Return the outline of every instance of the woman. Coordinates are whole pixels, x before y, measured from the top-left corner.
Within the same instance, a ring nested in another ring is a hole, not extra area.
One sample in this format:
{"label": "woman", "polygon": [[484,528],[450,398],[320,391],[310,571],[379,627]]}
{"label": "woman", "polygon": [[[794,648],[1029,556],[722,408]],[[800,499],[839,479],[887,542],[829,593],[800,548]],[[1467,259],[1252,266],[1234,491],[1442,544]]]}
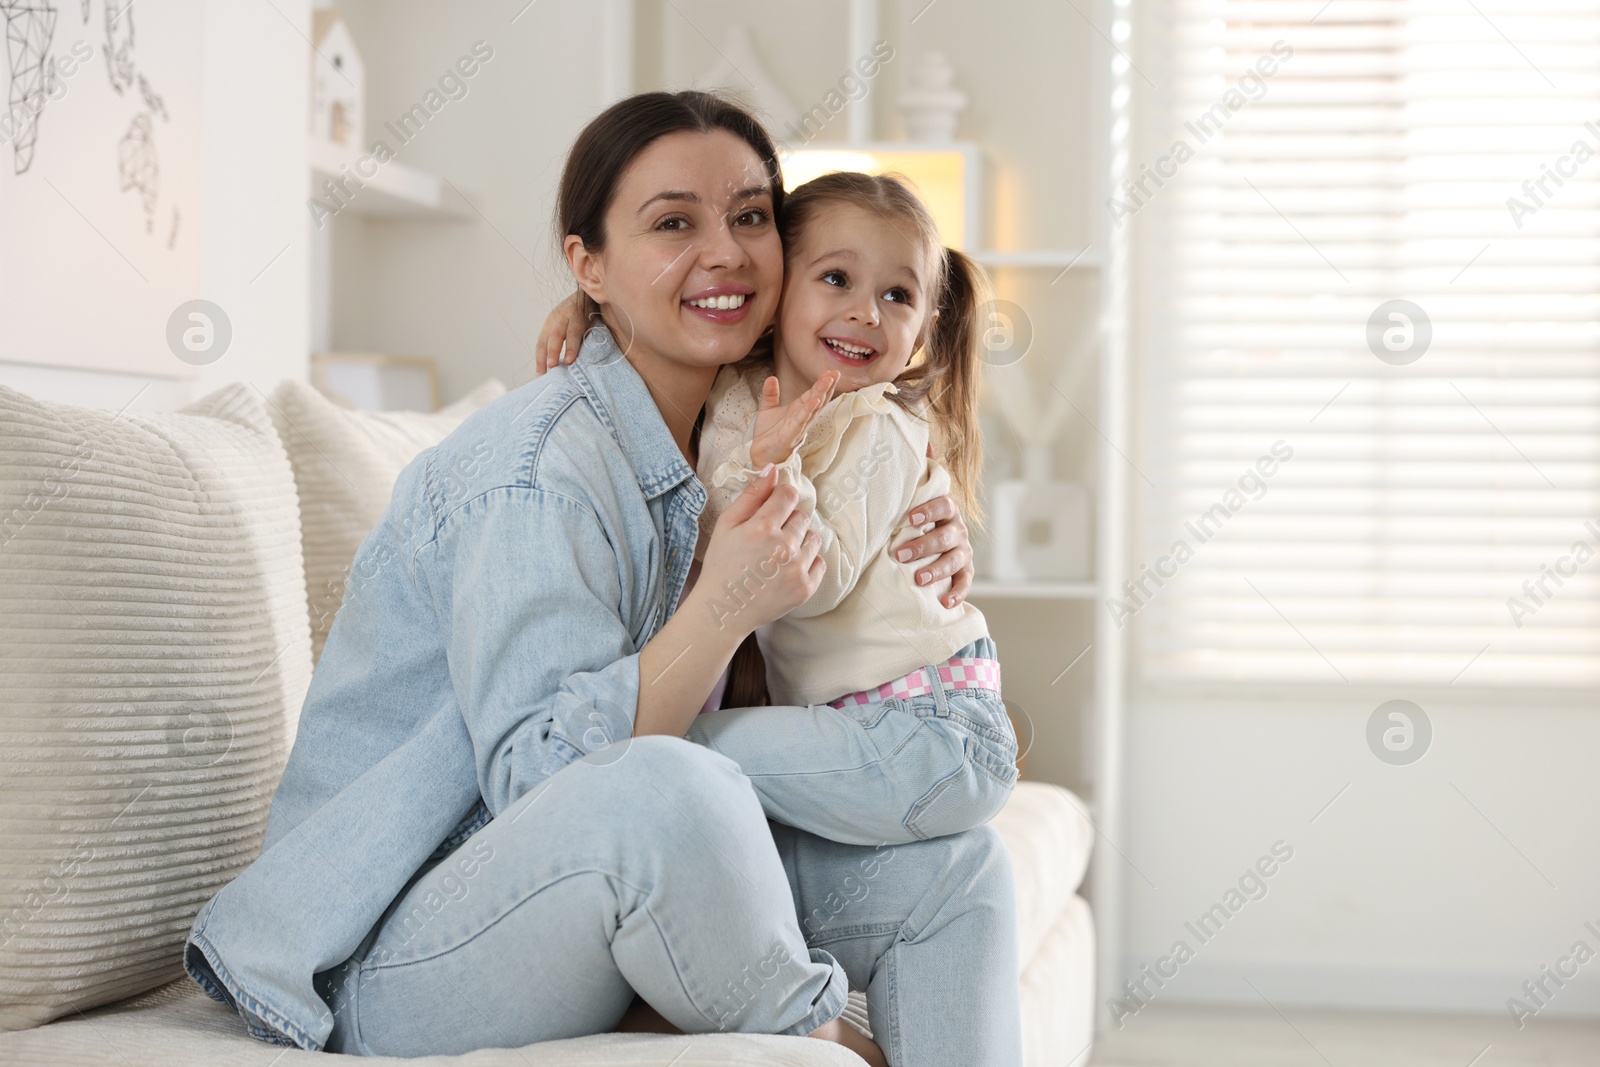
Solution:
{"label": "woman", "polygon": [[[771,318],[782,277],[774,219],[782,194],[772,142],[745,112],[701,93],[634,96],[594,120],[574,145],[561,186],[560,219],[570,265],[602,316],[576,363],[505,395],[404,468],[384,518],[359,549],[269,817],[261,857],[200,910],[185,953],[186,970],[211,996],[238,1009],[255,1037],[311,1049],[410,1056],[522,1044],[611,1030],[638,994],[680,1030],[810,1035],[847,1044],[872,1062],[1010,1064],[1020,1059],[1012,889],[1005,850],[991,828],[883,849],[838,843],[768,821],[736,763],[682,737],[744,635],[805,600],[819,577],[815,545],[791,488],[759,482],[718,521],[697,585],[682,594],[706,493],[692,475],[696,420],[718,367],[742,357]],[[867,990],[876,1046],[838,1019],[851,983]],[[709,607],[730,586],[743,592],[735,613]]]}

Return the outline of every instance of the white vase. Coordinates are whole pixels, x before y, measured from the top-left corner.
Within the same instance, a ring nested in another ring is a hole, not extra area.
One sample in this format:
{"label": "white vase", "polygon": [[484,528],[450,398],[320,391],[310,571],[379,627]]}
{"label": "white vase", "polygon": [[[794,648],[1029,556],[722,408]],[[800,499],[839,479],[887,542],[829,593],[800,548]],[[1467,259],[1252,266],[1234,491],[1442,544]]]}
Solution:
{"label": "white vase", "polygon": [[954,139],[959,115],[968,102],[967,95],[954,86],[955,71],[942,53],[934,52],[924,56],[909,72],[907,89],[900,95],[899,105],[904,117],[910,139],[917,142],[949,142]]}
{"label": "white vase", "polygon": [[993,514],[993,576],[997,581],[1012,582],[1089,579],[1092,575],[1091,508],[1089,491],[1082,484],[1056,480],[1051,476],[1051,452],[1049,444],[1028,444],[1024,450],[1024,478],[1002,480],[989,491]]}

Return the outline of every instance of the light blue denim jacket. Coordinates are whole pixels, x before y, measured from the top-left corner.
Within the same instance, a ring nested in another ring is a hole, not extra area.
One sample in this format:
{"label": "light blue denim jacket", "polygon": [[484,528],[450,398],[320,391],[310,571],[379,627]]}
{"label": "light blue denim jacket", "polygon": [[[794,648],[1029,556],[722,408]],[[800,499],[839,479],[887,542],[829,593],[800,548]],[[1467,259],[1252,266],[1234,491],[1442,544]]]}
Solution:
{"label": "light blue denim jacket", "polygon": [[312,976],[346,961],[420,866],[452,849],[538,783],[589,752],[631,735],[638,694],[638,653],[674,609],[692,558],[706,492],[677,448],[641,378],[602,327],[587,337],[578,360],[501,396],[406,466],[396,481],[388,510],[355,555],[343,600],[307,694],[292,751],[274,796],[260,857],[200,909],[185,949],[184,969],[212,998],[236,1008],[255,1038],[320,1051],[334,1024]]}

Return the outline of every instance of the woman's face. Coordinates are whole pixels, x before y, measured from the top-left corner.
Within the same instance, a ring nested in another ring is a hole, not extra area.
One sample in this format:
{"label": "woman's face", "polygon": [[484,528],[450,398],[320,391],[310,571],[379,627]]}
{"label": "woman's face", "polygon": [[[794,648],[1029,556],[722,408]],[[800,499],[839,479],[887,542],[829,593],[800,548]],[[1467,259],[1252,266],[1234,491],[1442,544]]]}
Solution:
{"label": "woman's face", "polygon": [[678,132],[658,138],[636,157],[623,174],[605,218],[605,248],[593,261],[593,273],[578,272],[580,283],[600,303],[620,342],[634,357],[702,367],[723,365],[744,357],[771,321],[782,287],[782,247],[773,216],[772,194],[760,157],[741,139],[725,130],[707,133]]}

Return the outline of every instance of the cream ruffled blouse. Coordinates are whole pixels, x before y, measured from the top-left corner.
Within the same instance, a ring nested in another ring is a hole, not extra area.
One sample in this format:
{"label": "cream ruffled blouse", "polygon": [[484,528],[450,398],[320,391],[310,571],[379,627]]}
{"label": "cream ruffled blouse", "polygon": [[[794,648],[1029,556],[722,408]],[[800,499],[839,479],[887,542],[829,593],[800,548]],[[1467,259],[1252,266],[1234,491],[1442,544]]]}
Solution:
{"label": "cream ruffled blouse", "polygon": [[[950,578],[918,587],[914,575],[932,556],[902,564],[892,557],[896,548],[923,532],[904,521],[912,507],[950,492],[949,472],[928,458],[929,424],[886,396],[896,388],[887,381],[836,396],[818,412],[801,446],[779,468],[779,479],[799,489],[801,509],[812,512],[811,528],[821,536],[826,572],[818,589],[808,602],[758,631],[772,698],[776,704],[807,705],[874,688],[923,666],[940,663],[988,631],[981,611],[965,602],[950,610],[939,602],[950,588]],[[698,475],[709,491],[696,556],[702,559],[716,521],[756,474],[749,456],[761,386],[773,370],[770,360],[722,368],[712,388],[699,448]],[[717,595],[727,612],[737,612],[748,592],[731,584]]]}

